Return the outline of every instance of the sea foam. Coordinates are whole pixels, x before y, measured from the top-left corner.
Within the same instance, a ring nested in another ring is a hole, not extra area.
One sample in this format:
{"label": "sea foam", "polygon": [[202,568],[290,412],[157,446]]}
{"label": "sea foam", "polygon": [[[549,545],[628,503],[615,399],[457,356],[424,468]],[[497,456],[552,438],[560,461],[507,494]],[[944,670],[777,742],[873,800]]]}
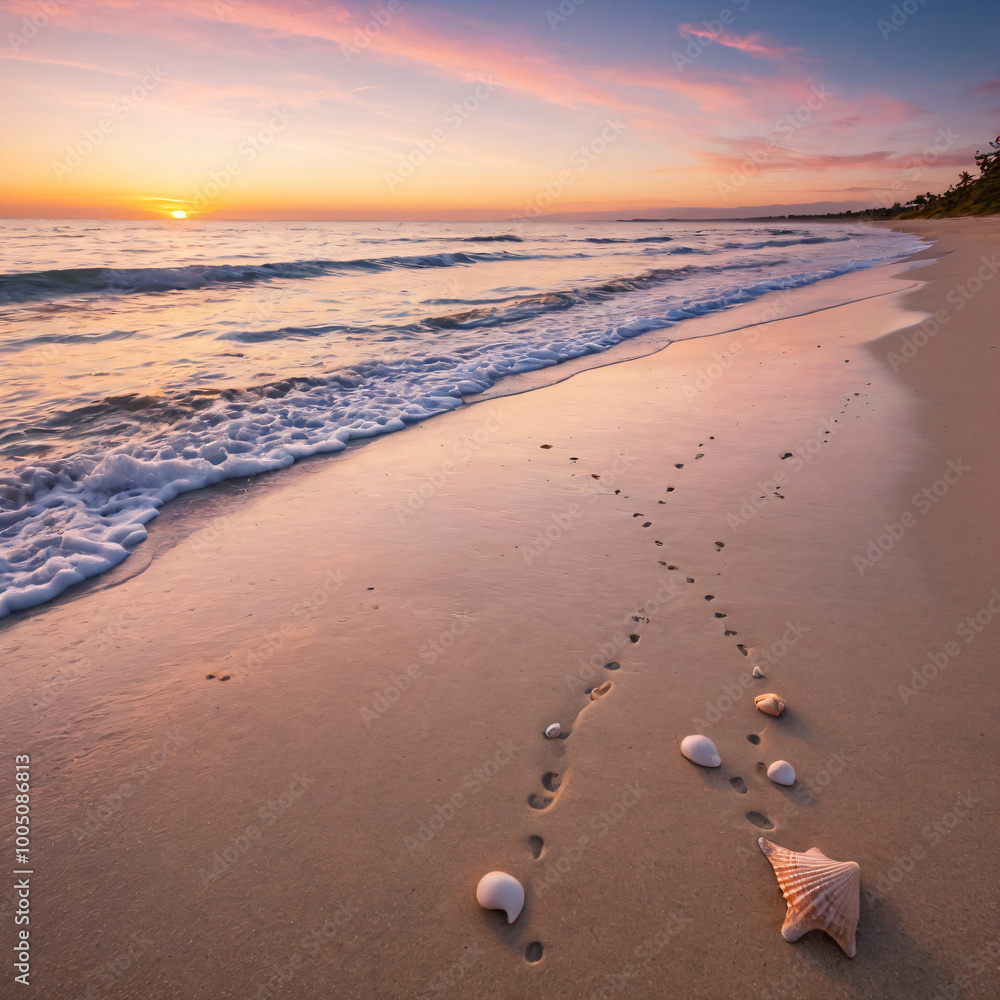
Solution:
{"label": "sea foam", "polygon": [[[576,256],[565,244],[587,244],[596,253],[690,257],[677,267],[653,267],[632,275],[586,282],[571,287],[503,286],[492,296],[469,294],[435,299],[460,308],[416,321],[357,324],[310,322],[255,330],[218,327],[208,336],[257,344],[336,336],[386,344],[380,357],[300,376],[263,377],[244,388],[226,388],[196,397],[188,389],[165,390],[147,397],[112,396],[78,408],[79,417],[62,421],[73,429],[76,448],[19,465],[0,477],[0,616],[42,603],[76,584],[120,564],[144,538],[160,507],[182,492],[286,467],[304,457],[343,450],[349,443],[392,432],[452,409],[506,377],[607,350],[631,338],[754,299],[769,292],[796,287],[888,260],[917,248],[912,239],[844,252],[831,266],[797,270],[786,258],[762,257],[760,251],[850,241],[850,234],[816,236],[797,230],[754,231],[726,241],[739,249],[699,239],[699,232],[581,235],[578,229],[555,238],[473,234],[464,242],[519,242],[518,253],[449,251],[249,264],[190,264],[144,268],[59,268],[0,276],[0,297],[19,304],[38,298],[48,303],[75,295],[81,307],[122,295],[150,295],[277,281],[291,283],[358,274],[415,272],[443,268],[509,267]],[[136,416],[125,441],[109,446],[119,428]],[[406,354],[393,354],[392,342],[423,346]]]}

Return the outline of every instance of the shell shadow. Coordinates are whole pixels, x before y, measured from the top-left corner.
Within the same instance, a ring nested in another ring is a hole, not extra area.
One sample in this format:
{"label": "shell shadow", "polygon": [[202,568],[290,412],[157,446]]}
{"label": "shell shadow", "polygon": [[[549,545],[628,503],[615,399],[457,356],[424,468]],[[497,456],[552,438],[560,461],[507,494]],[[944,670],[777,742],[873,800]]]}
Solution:
{"label": "shell shadow", "polygon": [[532,932],[527,928],[531,915],[531,905],[526,895],[524,906],[513,924],[508,924],[506,912],[499,910],[486,910],[481,908],[481,916],[487,928],[499,944],[513,955],[523,956],[525,946],[532,938]]}
{"label": "shell shadow", "polygon": [[685,759],[685,763],[692,769],[696,771],[701,779],[706,785],[731,793],[733,791],[732,778],[742,777],[727,767],[725,763],[713,768],[702,766]]}
{"label": "shell shadow", "polygon": [[907,933],[903,913],[887,897],[874,902],[866,897],[863,871],[860,915],[857,936],[857,953],[854,959],[847,959],[833,940],[821,932],[811,932],[795,943],[794,947],[803,949],[810,963],[830,981],[829,995],[854,995],[860,975],[883,976],[891,973],[894,996],[944,996],[953,995],[955,977],[963,971],[961,956],[956,956],[954,966],[946,967]]}
{"label": "shell shadow", "polygon": [[812,742],[816,741],[824,735],[807,721],[802,715],[786,707],[779,717],[770,716],[755,709],[758,715],[766,716],[768,730],[776,726],[788,734],[800,739]]}

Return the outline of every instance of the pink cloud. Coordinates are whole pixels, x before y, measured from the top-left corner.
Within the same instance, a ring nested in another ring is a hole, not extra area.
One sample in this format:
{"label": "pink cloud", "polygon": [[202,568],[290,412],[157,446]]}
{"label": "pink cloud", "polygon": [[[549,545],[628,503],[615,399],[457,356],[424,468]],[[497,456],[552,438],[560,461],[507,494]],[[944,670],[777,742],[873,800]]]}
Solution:
{"label": "pink cloud", "polygon": [[0,60],[4,60],[12,63],[15,62],[30,63],[68,67],[101,74],[128,77],[135,75],[116,70],[76,61],[48,58],[29,53],[24,53],[13,57],[0,52]]}
{"label": "pink cloud", "polygon": [[762,35],[735,36],[724,31],[716,33],[695,25],[680,25],[680,34],[695,37],[719,44],[725,47],[736,49],[754,57],[784,60],[800,58],[801,47],[782,48],[764,45],[759,40]]}
{"label": "pink cloud", "polygon": [[886,150],[875,150],[858,153],[803,152],[779,146],[765,138],[747,138],[738,140],[723,140],[730,150],[723,153],[706,152],[702,154],[705,161],[715,168],[736,172],[748,161],[754,164],[755,172],[844,170],[867,168],[884,168],[898,170],[916,166],[964,166],[970,162],[970,152],[966,150],[935,151],[932,160],[921,152],[897,153]]}
{"label": "pink cloud", "polygon": [[971,90],[971,93],[977,96],[991,98],[1000,94],[1000,78],[987,81]]}
{"label": "pink cloud", "polygon": [[615,84],[664,92],[689,100],[706,112],[715,113],[731,112],[746,105],[748,100],[747,81],[731,82],[712,82],[671,75],[655,69],[604,67],[590,70],[594,78]]}
{"label": "pink cloud", "polygon": [[[329,79],[266,72],[213,83],[211,90],[179,72],[171,84],[171,100],[187,105],[248,100],[262,106],[278,102],[302,105],[357,100],[331,81],[338,79],[348,54],[356,66],[360,59],[410,69],[425,75],[473,83],[490,76],[505,91],[589,116],[620,113],[635,130],[644,129],[675,145],[682,135],[688,152],[713,139],[708,130],[770,129],[809,100],[815,89],[811,80],[794,76],[792,64],[778,77],[715,73],[710,77],[669,73],[661,67],[627,63],[584,66],[558,48],[494,25],[486,33],[481,24],[455,16],[443,21],[408,3],[390,22],[372,30],[371,8],[350,9],[336,2],[241,0],[170,0],[153,6],[145,0],[103,0],[98,6],[61,5],[59,27],[77,32],[166,39],[190,51],[217,53],[266,65],[260,57],[278,50],[290,58],[320,56],[329,67]],[[861,128],[909,123],[924,110],[881,95],[835,94],[808,123],[813,140],[825,134],[831,147]],[[820,169],[826,166],[892,165],[893,154],[883,151],[861,154],[806,154],[787,150],[775,154],[768,169]],[[684,24],[682,32],[760,58],[788,62],[802,58],[796,49],[771,44],[759,34],[739,36]],[[740,140],[733,139],[726,152],[703,153],[715,165],[741,161]],[[364,102],[390,116],[398,109],[375,101]],[[96,66],[53,59],[44,61],[98,71]],[[13,0],[13,6],[29,11],[37,0]],[[1000,81],[989,81],[977,89],[990,94]],[[865,144],[892,145],[890,138],[875,137]],[[342,46],[355,46],[355,54],[342,52]],[[110,68],[101,72],[132,76]]]}
{"label": "pink cloud", "polygon": [[863,95],[848,102],[841,102],[835,109],[831,109],[829,117],[832,122],[856,126],[875,125],[879,126],[905,124],[928,114],[927,110],[911,103],[897,100],[877,93]]}
{"label": "pink cloud", "polygon": [[[593,108],[640,117],[648,123],[662,125],[670,116],[670,111],[647,99],[619,93],[586,67],[558,58],[548,46],[527,41],[523,35],[494,28],[485,36],[481,27],[452,17],[446,30],[439,21],[423,23],[419,11],[407,6],[386,25],[376,25],[368,10],[352,11],[339,4],[324,4],[321,14],[309,6],[291,3],[280,7],[255,0],[220,0],[214,5],[203,0],[171,0],[169,6],[152,7],[141,0],[105,0],[100,6],[85,8],[73,5],[60,8],[60,27],[77,32],[95,32],[130,37],[153,36],[202,51],[220,51],[228,55],[256,59],[261,46],[285,39],[320,47],[325,56],[333,46],[337,60],[377,59],[401,67],[413,66],[430,75],[471,82],[492,76],[499,87],[560,107],[575,110]],[[33,0],[13,0],[14,9],[30,10]],[[702,94],[711,94],[711,85],[701,88]]]}

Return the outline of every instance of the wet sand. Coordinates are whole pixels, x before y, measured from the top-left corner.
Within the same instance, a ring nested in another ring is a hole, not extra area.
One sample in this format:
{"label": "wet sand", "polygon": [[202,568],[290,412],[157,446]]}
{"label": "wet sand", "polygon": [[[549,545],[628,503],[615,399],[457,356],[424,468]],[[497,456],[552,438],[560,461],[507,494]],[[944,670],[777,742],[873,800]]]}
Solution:
{"label": "wet sand", "polygon": [[[725,314],[737,332],[676,343],[650,357],[609,365],[533,392],[487,399],[360,448],[178,502],[167,511],[120,573],[1,624],[5,670],[0,689],[5,752],[32,758],[31,983],[45,998],[136,997],[994,997],[998,989],[997,820],[997,406],[1000,223],[988,219],[905,224],[937,241],[920,266],[881,268],[761,300]],[[779,934],[786,907],[757,837],[800,851],[812,847],[862,866],[861,917],[854,960],[818,931],[790,945]],[[526,907],[514,924],[474,900],[479,876],[499,868],[525,884]],[[702,770],[679,755],[679,740],[701,730],[718,745],[722,767]],[[779,720],[754,710],[753,694],[778,691],[789,705]],[[798,784],[781,788],[761,768],[779,758],[794,763]],[[13,942],[12,891],[2,887],[4,941]],[[543,728],[558,720],[567,739],[546,740]],[[850,304],[820,309],[836,288]]]}

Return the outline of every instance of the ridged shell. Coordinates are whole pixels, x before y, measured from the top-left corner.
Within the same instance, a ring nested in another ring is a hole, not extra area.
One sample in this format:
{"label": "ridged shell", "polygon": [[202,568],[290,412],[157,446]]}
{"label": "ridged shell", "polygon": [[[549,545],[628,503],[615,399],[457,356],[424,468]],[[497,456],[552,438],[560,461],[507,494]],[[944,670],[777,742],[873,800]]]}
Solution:
{"label": "ridged shell", "polygon": [[705,767],[718,767],[722,763],[716,747],[712,741],[703,735],[689,735],[682,740],[680,747],[682,754],[693,762]]}
{"label": "ridged shell", "polygon": [[544,731],[545,736],[549,738],[558,738],[561,734],[561,725],[558,723],[553,723],[547,727]]}
{"label": "ridged shell", "polygon": [[772,866],[788,907],[781,933],[786,941],[794,942],[812,929],[822,930],[837,942],[848,957],[854,957],[856,953],[855,935],[859,916],[860,882],[860,868],[857,863],[833,861],[814,847],[803,853],[794,852],[760,837],[758,844]]}
{"label": "ridged shell", "polygon": [[498,871],[492,871],[483,876],[477,885],[476,898],[481,906],[488,909],[498,909],[506,912],[509,924],[513,923],[523,908],[524,900],[524,890],[519,881],[509,874]]}
{"label": "ridged shell", "polygon": [[767,769],[767,776],[773,781],[779,784],[789,786],[795,784],[796,776],[793,766],[787,761],[780,760],[772,763]]}
{"label": "ridged shell", "polygon": [[779,695],[772,693],[757,695],[754,699],[755,706],[761,711],[765,713],[776,717],[781,715],[785,707],[785,702]]}

